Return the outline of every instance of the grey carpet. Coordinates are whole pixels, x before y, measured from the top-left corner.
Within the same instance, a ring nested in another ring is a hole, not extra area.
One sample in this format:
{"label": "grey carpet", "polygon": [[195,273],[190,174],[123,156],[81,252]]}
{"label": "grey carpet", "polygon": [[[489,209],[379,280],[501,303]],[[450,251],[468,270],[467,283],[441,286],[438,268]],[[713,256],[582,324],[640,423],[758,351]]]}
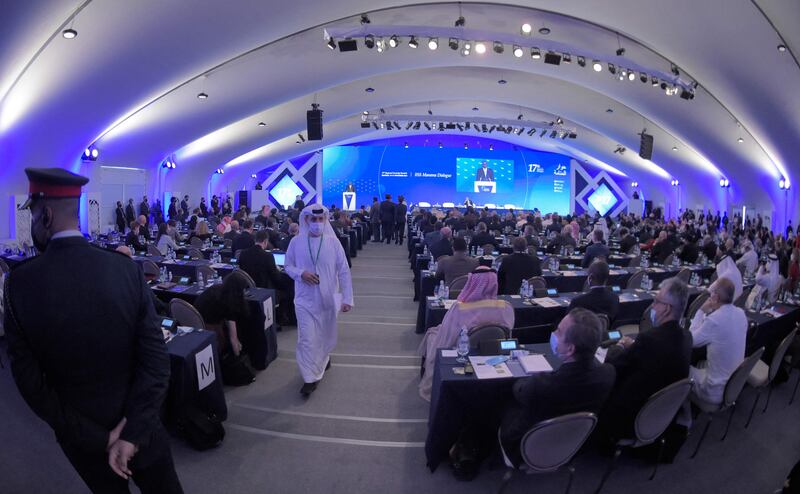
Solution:
{"label": "grey carpet", "polygon": [[[296,328],[286,328],[279,335],[280,358],[259,374],[253,386],[225,390],[229,405],[226,442],[218,449],[199,453],[173,440],[173,453],[186,493],[424,493],[442,492],[491,493],[503,473],[484,469],[476,480],[467,484],[456,481],[445,464],[432,474],[426,468],[423,444],[427,429],[428,404],[417,396],[418,361],[414,354],[421,336],[414,334],[416,313],[406,247],[370,244],[352,261],[356,308],[339,319],[339,340],[332,367],[311,399],[303,400],[298,393],[301,383],[294,359]],[[649,482],[650,464],[625,455],[605,488],[604,493],[701,493],[752,494],[773,492],[800,456],[799,404],[787,405],[796,374],[789,383],[777,387],[767,414],[758,412],[748,431],[742,428],[755,393],[746,389],[727,441],[719,441],[725,421],[715,421],[697,460],[687,459],[700,433],[695,431],[673,465],[663,465],[656,480]],[[7,369],[0,372],[0,493],[85,493],[85,489],[60,452],[48,428],[32,414],[21,399]],[[574,493],[594,492],[607,459],[591,451],[577,458]],[[566,472],[515,478],[508,492],[561,493],[566,485]]]}

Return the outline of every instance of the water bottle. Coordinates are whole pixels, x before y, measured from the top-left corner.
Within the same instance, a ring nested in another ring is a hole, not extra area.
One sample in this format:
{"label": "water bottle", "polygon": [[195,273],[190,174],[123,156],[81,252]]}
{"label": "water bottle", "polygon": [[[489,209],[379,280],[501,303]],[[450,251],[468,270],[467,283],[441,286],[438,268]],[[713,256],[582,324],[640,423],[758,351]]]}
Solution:
{"label": "water bottle", "polygon": [[521,284],[520,290],[519,292],[520,296],[524,298],[525,297],[527,296],[527,280],[523,280]]}
{"label": "water bottle", "polygon": [[203,273],[198,273],[198,284],[200,288],[204,288],[204,278]]}
{"label": "water bottle", "polygon": [[168,282],[172,282],[173,275],[171,271],[167,271],[167,278]]}
{"label": "water bottle", "polygon": [[460,363],[464,363],[468,362],[466,357],[469,355],[470,345],[469,338],[466,326],[462,326],[460,332],[457,343],[457,357],[456,361]]}
{"label": "water bottle", "polygon": [[440,281],[438,292],[438,298],[441,299],[439,300],[444,299],[445,293],[445,283],[442,279],[442,281]]}
{"label": "water bottle", "polygon": [[439,295],[440,285],[436,284],[434,288],[434,294],[433,292],[434,298],[438,300],[440,298]]}
{"label": "water bottle", "polygon": [[532,298],[533,296],[533,286],[526,282],[526,288],[527,298]]}
{"label": "water bottle", "polygon": [[449,300],[450,297],[449,286],[445,286],[444,289],[444,294],[443,299],[445,300]]}

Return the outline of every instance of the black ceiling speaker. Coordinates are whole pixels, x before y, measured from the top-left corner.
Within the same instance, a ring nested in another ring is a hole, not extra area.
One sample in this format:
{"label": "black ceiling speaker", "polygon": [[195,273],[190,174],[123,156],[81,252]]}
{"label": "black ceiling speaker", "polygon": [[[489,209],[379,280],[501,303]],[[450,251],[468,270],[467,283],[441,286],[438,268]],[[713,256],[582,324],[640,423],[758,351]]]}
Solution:
{"label": "black ceiling speaker", "polygon": [[553,52],[549,52],[545,54],[544,61],[546,64],[559,65],[561,65],[560,64],[562,60],[562,56],[559,54]]}
{"label": "black ceiling speaker", "polygon": [[640,148],[639,154],[641,158],[649,160],[652,158],[653,142],[654,140],[652,135],[646,134],[644,131],[641,133]]}
{"label": "black ceiling speaker", "polygon": [[322,140],[323,132],[322,115],[323,111],[319,109],[319,105],[315,103],[312,106],[312,110],[307,110],[307,132],[309,141]]}
{"label": "black ceiling speaker", "polygon": [[355,39],[349,39],[342,40],[338,42],[338,45],[340,52],[344,52],[357,51],[357,43]]}

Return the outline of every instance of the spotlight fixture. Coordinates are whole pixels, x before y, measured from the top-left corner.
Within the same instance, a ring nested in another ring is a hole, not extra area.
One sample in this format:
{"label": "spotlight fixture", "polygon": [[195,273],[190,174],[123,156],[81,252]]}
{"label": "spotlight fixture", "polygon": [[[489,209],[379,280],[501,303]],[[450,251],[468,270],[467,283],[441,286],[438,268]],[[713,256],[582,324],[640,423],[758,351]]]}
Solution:
{"label": "spotlight fixture", "polygon": [[371,123],[363,121],[365,122],[361,122],[361,128],[364,129],[368,129],[370,128],[370,124]]}
{"label": "spotlight fixture", "polygon": [[97,148],[91,146],[87,148],[86,148],[81,158],[85,161],[96,161],[99,156],[99,152]]}
{"label": "spotlight fixture", "polygon": [[381,114],[385,114],[386,112],[384,108],[380,108],[379,110]]}
{"label": "spotlight fixture", "polygon": [[305,138],[300,132],[298,135],[298,136],[300,140],[300,142],[305,142],[306,139]]}
{"label": "spotlight fixture", "polygon": [[214,172],[217,174],[224,174],[224,169],[220,168],[219,168]]}
{"label": "spotlight fixture", "polygon": [[631,183],[631,187],[636,188],[639,186],[638,182],[635,181]]}
{"label": "spotlight fixture", "polygon": [[721,178],[719,182],[720,187],[724,188],[728,188],[730,185],[729,179]]}
{"label": "spotlight fixture", "polygon": [[405,130],[409,130],[414,124],[413,122],[408,122]]}
{"label": "spotlight fixture", "polygon": [[438,38],[432,37],[430,37],[428,42],[428,46],[430,50],[436,50],[438,47]]}
{"label": "spotlight fixture", "polygon": [[418,47],[418,43],[415,36],[411,36],[411,37],[408,43],[408,47],[416,49]]}
{"label": "spotlight fixture", "polygon": [[414,126],[414,130],[419,130],[421,125],[422,124],[418,121],[417,121]]}
{"label": "spotlight fixture", "polygon": [[532,26],[528,23],[524,23],[521,27],[521,33],[525,35],[530,35],[532,30]]}
{"label": "spotlight fixture", "polygon": [[484,43],[482,42],[477,42],[475,45],[475,49],[476,53],[483,55],[486,51],[486,47]]}
{"label": "spotlight fixture", "polygon": [[611,108],[607,108],[605,111],[607,112],[605,113],[612,113],[615,111]]}
{"label": "spotlight fixture", "polygon": [[777,47],[777,50],[782,53],[787,51],[787,47],[785,45],[781,44],[780,43]]}
{"label": "spotlight fixture", "polygon": [[408,142],[405,142],[404,144],[404,148],[407,149],[408,149],[409,145],[408,146]]}
{"label": "spotlight fixture", "polygon": [[672,149],[673,152],[677,152],[678,151],[678,147],[677,146],[673,146]]}
{"label": "spotlight fixture", "polygon": [[464,143],[464,148],[465,150],[468,149],[468,144],[466,143]]}
{"label": "spotlight fixture", "polygon": [[464,27],[465,25],[465,19],[463,16],[459,16],[457,20],[455,21],[454,26],[457,27]]}
{"label": "spotlight fixture", "polygon": [[499,81],[498,79],[498,84],[503,85],[507,84],[507,81],[504,79],[500,79]]}
{"label": "spotlight fixture", "polygon": [[66,39],[73,39],[78,36],[77,35],[77,31],[72,28],[68,28],[62,31],[62,36]]}
{"label": "spotlight fixture", "polygon": [[251,174],[251,178],[255,179],[256,177],[257,179],[257,175],[255,174]]}
{"label": "spotlight fixture", "polygon": [[259,127],[263,127],[267,125],[266,124],[265,122],[259,122],[258,125]]}
{"label": "spotlight fixture", "polygon": [[459,43],[458,39],[454,38],[449,38],[449,47],[453,50],[458,50],[459,46]]}
{"label": "spotlight fixture", "polygon": [[536,129],[535,128],[531,128],[527,133],[528,136],[532,136],[536,133]]}
{"label": "spotlight fixture", "polygon": [[367,87],[366,89],[365,87],[365,92],[369,93],[373,93],[375,90],[375,89],[371,87]]}
{"label": "spotlight fixture", "polygon": [[360,23],[363,25],[368,24],[372,23],[371,22],[367,14],[362,14],[360,19]]}
{"label": "spotlight fixture", "polygon": [[788,179],[781,179],[779,182],[779,188],[782,190],[788,190],[790,187],[790,183]]}
{"label": "spotlight fixture", "polygon": [[430,114],[432,117],[433,113],[432,110],[429,108],[427,112],[429,116]]}
{"label": "spotlight fixture", "polygon": [[473,107],[472,110],[473,111],[477,112],[478,110],[479,112],[479,108],[477,107]]}
{"label": "spotlight fixture", "polygon": [[466,130],[470,130],[471,126],[471,124],[468,120],[465,124],[465,128]]}
{"label": "spotlight fixture", "polygon": [[427,130],[431,130],[431,125],[427,122],[425,122],[424,125],[425,126]]}
{"label": "spotlight fixture", "polygon": [[494,52],[498,54],[502,54],[504,51],[504,47],[503,43],[498,41],[494,41],[493,44],[493,48]]}
{"label": "spotlight fixture", "polygon": [[394,48],[398,46],[398,37],[395,35],[394,35],[390,37],[388,43],[389,47]]}
{"label": "spotlight fixture", "polygon": [[541,132],[539,138],[544,137],[547,132],[547,129],[543,129]]}
{"label": "spotlight fixture", "polygon": [[550,29],[546,27],[543,27],[539,29],[538,32],[543,35],[548,35],[552,32],[551,31]]}
{"label": "spotlight fixture", "polygon": [[539,48],[538,48],[535,47],[531,49],[531,58],[536,60],[541,59],[541,52]]}
{"label": "spotlight fixture", "polygon": [[578,56],[577,58],[577,62],[580,67],[585,67],[586,65],[586,61],[585,57],[581,56]]}
{"label": "spotlight fixture", "polygon": [[550,51],[544,55],[544,63],[549,64],[556,65],[560,65],[562,59],[562,55],[551,51]]}
{"label": "spotlight fixture", "polygon": [[558,134],[558,132],[554,130],[550,133],[549,137],[552,138],[556,138],[556,137]]}
{"label": "spotlight fixture", "polygon": [[384,51],[385,47],[385,42],[383,38],[379,38],[376,43],[376,49],[378,53],[382,53]]}
{"label": "spotlight fixture", "polygon": [[555,122],[556,122],[557,125],[563,125],[564,122],[562,118],[561,117],[557,117]]}
{"label": "spotlight fixture", "polygon": [[687,100],[691,100],[693,99],[695,95],[693,91],[684,89],[685,88],[681,88],[680,95],[681,98]]}
{"label": "spotlight fixture", "polygon": [[744,139],[741,137],[740,136],[737,140],[738,144],[739,142],[740,144],[744,142]]}
{"label": "spotlight fixture", "polygon": [[365,47],[369,49],[373,49],[375,45],[375,39],[373,35],[366,35],[364,41]]}
{"label": "spotlight fixture", "polygon": [[521,47],[516,45],[513,48],[513,53],[516,58],[521,58],[523,55],[523,51]]}
{"label": "spotlight fixture", "polygon": [[493,151],[493,146],[491,143],[489,146],[489,151]]}
{"label": "spotlight fixture", "polygon": [[91,150],[91,158],[95,160],[97,159],[99,155],[99,151],[95,148]]}
{"label": "spotlight fixture", "polygon": [[201,100],[204,100],[208,98],[208,94],[203,92],[201,92],[197,94],[197,98]]}
{"label": "spotlight fixture", "polygon": [[626,52],[625,48],[621,47],[616,50],[616,55],[619,56],[624,56],[625,52]]}
{"label": "spotlight fixture", "polygon": [[671,179],[671,185],[674,186],[679,186],[680,184],[678,180],[677,179],[673,179],[672,181]]}
{"label": "spotlight fixture", "polygon": [[563,63],[567,64],[571,64],[572,61],[571,56],[569,53],[564,53],[562,59]]}
{"label": "spotlight fixture", "polygon": [[659,80],[657,77],[653,76],[651,78],[651,85],[654,87],[658,87],[659,85]]}
{"label": "spotlight fixture", "polygon": [[386,124],[383,122],[380,123],[380,128],[385,128]]}
{"label": "spotlight fixture", "polygon": [[517,120],[522,120],[523,118],[523,114],[521,113],[517,116]]}
{"label": "spotlight fixture", "polygon": [[380,127],[379,126],[377,122],[372,122],[372,124],[375,129],[375,130],[379,130]]}
{"label": "spotlight fixture", "polygon": [[648,75],[642,72],[641,74],[640,72],[640,81],[643,83],[647,83],[648,81]]}
{"label": "spotlight fixture", "polygon": [[680,72],[678,68],[675,64],[671,64],[671,71],[675,76],[679,76],[680,74]]}
{"label": "spotlight fixture", "polygon": [[617,72],[615,65],[611,63],[608,64],[608,69],[611,74],[616,74],[616,70]]}
{"label": "spotlight fixture", "polygon": [[636,77],[636,76],[635,72],[631,71],[629,71],[628,74],[628,80],[630,81],[634,81]]}
{"label": "spotlight fixture", "polygon": [[602,70],[602,65],[600,61],[596,60],[594,60],[592,66],[593,70],[596,72],[601,72]]}
{"label": "spotlight fixture", "polygon": [[441,141],[438,144],[438,146],[441,150],[443,147],[443,145]]}
{"label": "spotlight fixture", "polygon": [[335,50],[337,45],[333,37],[329,37],[327,42],[327,46],[332,50]]}
{"label": "spotlight fixture", "polygon": [[472,45],[469,41],[465,41],[463,47],[461,51],[461,55],[463,56],[467,56],[469,55],[471,51]]}

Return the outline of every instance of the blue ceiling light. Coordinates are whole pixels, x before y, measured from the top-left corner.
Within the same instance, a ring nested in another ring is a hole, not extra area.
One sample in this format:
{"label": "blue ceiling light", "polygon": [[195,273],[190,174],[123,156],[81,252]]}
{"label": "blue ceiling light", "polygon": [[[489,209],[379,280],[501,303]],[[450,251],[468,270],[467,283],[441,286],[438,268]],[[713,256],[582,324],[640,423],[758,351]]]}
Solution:
{"label": "blue ceiling light", "polygon": [[82,155],[82,161],[96,161],[99,156],[99,150],[93,145],[91,145],[85,149]]}

